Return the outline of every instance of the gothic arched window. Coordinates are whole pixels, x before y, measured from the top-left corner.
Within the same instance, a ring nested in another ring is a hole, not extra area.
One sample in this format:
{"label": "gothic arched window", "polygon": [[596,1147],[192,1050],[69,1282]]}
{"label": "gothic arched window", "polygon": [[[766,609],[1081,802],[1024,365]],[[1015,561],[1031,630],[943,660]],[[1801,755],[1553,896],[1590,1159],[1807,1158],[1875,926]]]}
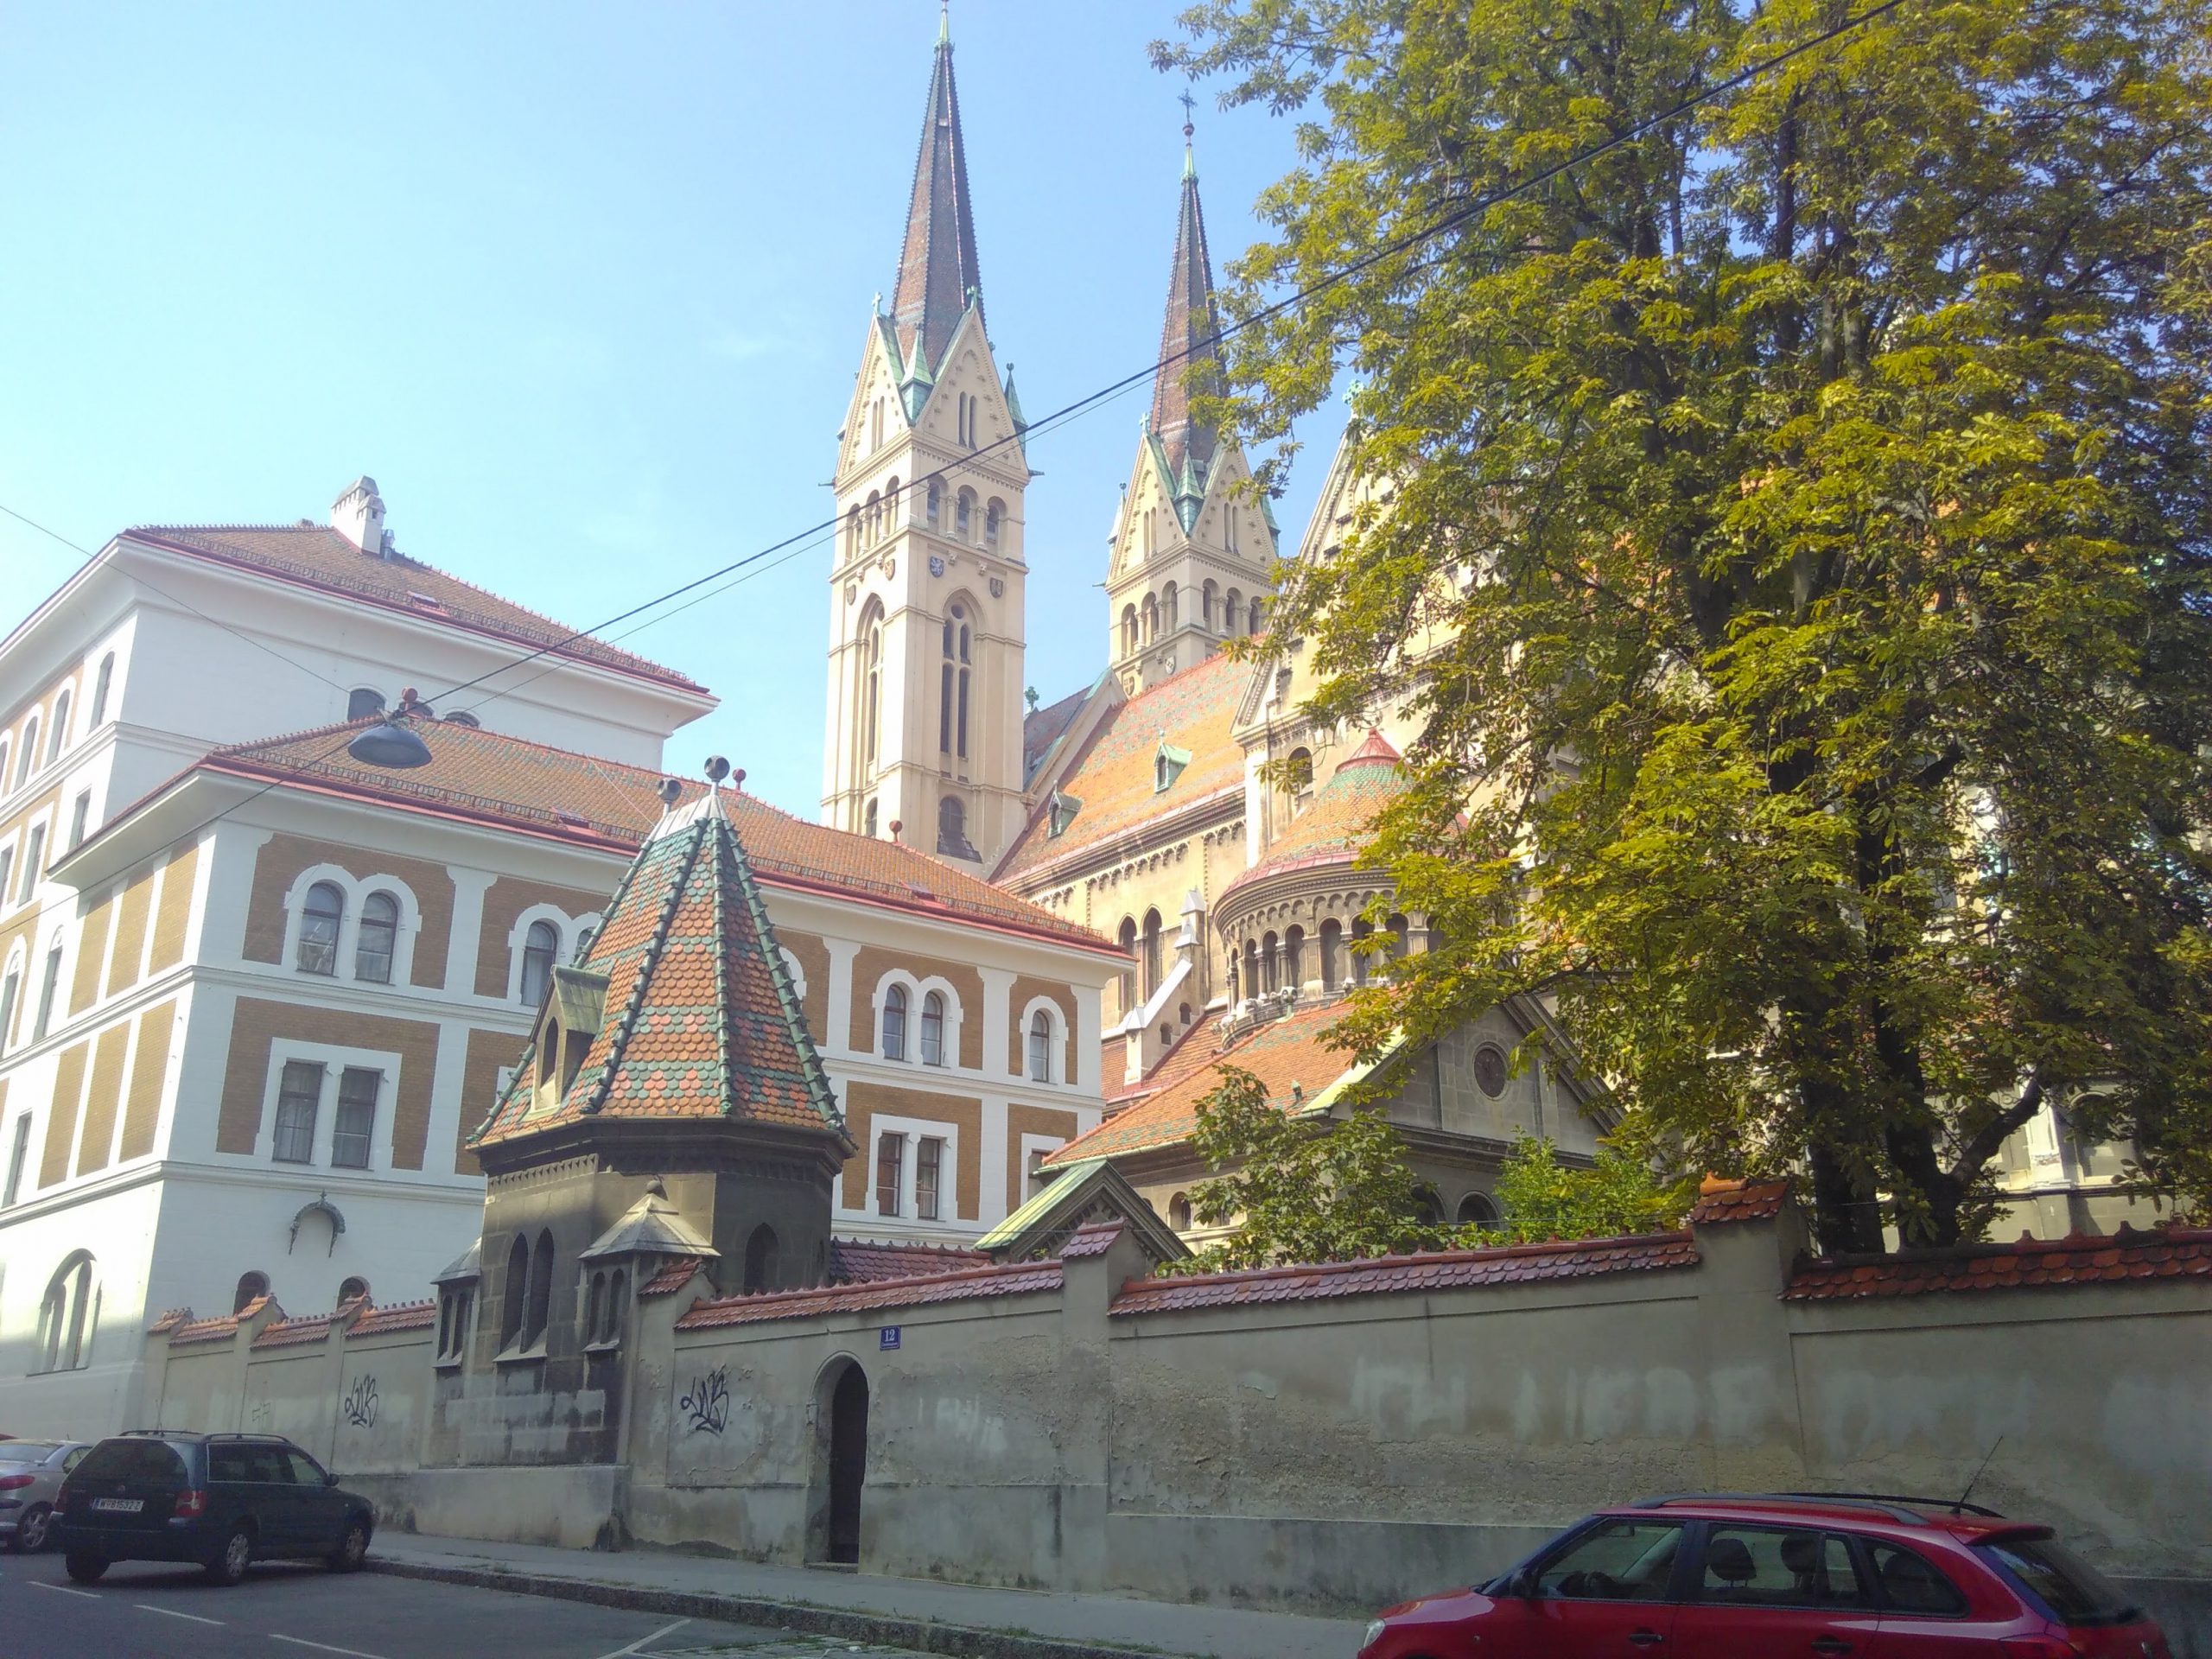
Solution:
{"label": "gothic arched window", "polygon": [[965,835],[963,803],[957,797],[947,796],[939,800],[938,850],[941,855],[972,858],[978,855],[970,846]]}
{"label": "gothic arched window", "polygon": [[1325,995],[1333,995],[1339,988],[1343,926],[1337,921],[1331,919],[1323,923],[1319,931],[1319,964],[1322,992]]}
{"label": "gothic arched window", "polygon": [[865,781],[876,762],[879,752],[882,639],[882,615],[880,605],[872,600],[861,624],[858,695],[860,734],[857,758],[860,774],[856,781]]}
{"label": "gothic arched window", "polygon": [[1295,992],[1302,987],[1304,976],[1304,932],[1301,927],[1294,925],[1287,930],[1284,939],[1284,951],[1287,986]]}
{"label": "gothic arched window", "polygon": [[956,602],[949,612],[942,629],[940,751],[965,759],[968,753],[968,721],[972,645],[970,622],[964,607]]}
{"label": "gothic arched window", "polygon": [[1157,639],[1159,633],[1160,613],[1157,596],[1147,594],[1143,601],[1141,615],[1143,639],[1148,644]]}
{"label": "gothic arched window", "polygon": [[1168,632],[1173,632],[1179,625],[1179,589],[1177,584],[1171,581],[1164,587],[1162,610],[1164,626]]}
{"label": "gothic arched window", "polygon": [[387,891],[372,892],[364,902],[357,938],[354,976],[357,980],[378,983],[390,983],[392,975],[400,911],[397,899]]}
{"label": "gothic arched window", "polygon": [[1122,614],[1122,624],[1124,651],[1132,652],[1139,648],[1141,641],[1138,614],[1134,604],[1124,606]]}
{"label": "gothic arched window", "polygon": [[41,1304],[40,1332],[42,1370],[76,1370],[86,1363],[91,1321],[93,1257],[81,1249],[67,1257],[51,1279]]}
{"label": "gothic arched window", "polygon": [[116,662],[115,652],[110,652],[104,656],[98,671],[90,719],[90,727],[95,728],[105,721]]}
{"label": "gothic arched window", "polygon": [[1143,921],[1144,973],[1143,988],[1147,1001],[1159,989],[1162,978],[1161,919],[1156,908],[1147,911]]}
{"label": "gothic arched window", "polygon": [[66,690],[56,698],[46,761],[49,766],[59,759],[66,742],[72,701],[71,693]]}
{"label": "gothic arched window", "polygon": [[1242,618],[1240,595],[1237,589],[1230,588],[1226,595],[1223,632],[1232,636],[1237,633]]}
{"label": "gothic arched window", "polygon": [[778,1238],[772,1227],[764,1223],[756,1227],[748,1237],[746,1248],[741,1287],[742,1294],[756,1294],[776,1288]]}
{"label": "gothic arched window", "polygon": [[511,1243],[503,1289],[501,1319],[500,1345],[503,1350],[515,1345],[522,1333],[526,1311],[530,1251],[527,1241],[518,1233]]}
{"label": "gothic arched window", "polygon": [[861,546],[861,516],[860,507],[856,505],[849,511],[846,522],[847,552],[849,556],[857,556]]}
{"label": "gothic arched window", "polygon": [[972,491],[963,487],[957,494],[955,499],[954,533],[962,541],[972,540],[973,521],[976,499]]}
{"label": "gothic arched window", "polygon": [[1000,544],[1004,509],[1001,501],[995,498],[986,505],[984,514],[984,543],[987,548],[996,550]]}
{"label": "gothic arched window", "polygon": [[240,1276],[235,1286],[232,1313],[234,1316],[244,1313],[247,1306],[256,1300],[270,1294],[270,1281],[267,1274],[257,1270],[251,1270]]}
{"label": "gothic arched window", "polygon": [[928,480],[925,493],[925,521],[928,527],[933,530],[941,527],[943,486],[940,480],[933,477]]}
{"label": "gothic arched window", "polygon": [[1262,600],[1255,594],[1249,602],[1248,632],[1255,636],[1261,633],[1263,628]]}
{"label": "gothic arched window", "polygon": [[540,1232],[531,1259],[524,1340],[525,1345],[534,1345],[543,1340],[549,1319],[555,1250],[550,1230]]}
{"label": "gothic arched window", "polygon": [[1214,630],[1218,596],[1218,588],[1214,582],[1208,580],[1204,583],[1201,592],[1201,624],[1207,632]]}
{"label": "gothic arched window", "polygon": [[1130,965],[1123,970],[1122,976],[1122,1012],[1124,1017],[1135,1004],[1135,976],[1139,934],[1138,925],[1134,918],[1125,918],[1120,930],[1119,938],[1122,950]]}
{"label": "gothic arched window", "polygon": [[922,1064],[933,1066],[945,1065],[944,1046],[945,1002],[941,992],[931,991],[923,999],[920,1018],[919,1057]]}
{"label": "gothic arched window", "polygon": [[311,886],[306,896],[297,946],[296,966],[302,972],[334,976],[339,937],[343,918],[344,900],[340,889],[333,882],[321,881]]}
{"label": "gothic arched window", "polygon": [[908,1012],[907,993],[903,986],[893,984],[884,994],[880,1020],[880,1049],[883,1058],[903,1061],[906,1057],[906,1032]]}

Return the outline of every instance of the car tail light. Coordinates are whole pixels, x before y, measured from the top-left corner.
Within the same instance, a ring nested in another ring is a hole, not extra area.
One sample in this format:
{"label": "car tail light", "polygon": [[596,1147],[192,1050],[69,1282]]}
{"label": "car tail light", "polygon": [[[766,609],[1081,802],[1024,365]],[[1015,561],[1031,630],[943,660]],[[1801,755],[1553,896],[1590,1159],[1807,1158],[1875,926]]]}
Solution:
{"label": "car tail light", "polygon": [[35,1478],[27,1473],[0,1477],[0,1491],[17,1490],[34,1484]]}
{"label": "car tail light", "polygon": [[187,1491],[180,1493],[176,1498],[173,1512],[173,1519],[191,1519],[201,1517],[206,1512],[207,1505],[207,1492],[202,1489]]}
{"label": "car tail light", "polygon": [[2006,1659],[2082,1659],[2082,1650],[2070,1642],[2056,1636],[2043,1635],[2039,1636],[2005,1637],[2001,1640],[2000,1648]]}

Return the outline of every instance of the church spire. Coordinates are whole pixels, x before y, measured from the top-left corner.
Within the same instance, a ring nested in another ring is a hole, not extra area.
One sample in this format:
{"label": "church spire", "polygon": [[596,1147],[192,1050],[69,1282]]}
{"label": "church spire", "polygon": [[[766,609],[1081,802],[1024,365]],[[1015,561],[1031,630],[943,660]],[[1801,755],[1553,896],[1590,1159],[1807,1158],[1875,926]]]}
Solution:
{"label": "church spire", "polygon": [[1211,270],[1191,142],[1195,129],[1188,118],[1192,101],[1185,92],[1185,152],[1177,236],[1149,426],[1160,442],[1173,474],[1179,480],[1192,467],[1202,479],[1216,449],[1214,432],[1192,419],[1184,379],[1195,363],[1217,358],[1217,319]]}
{"label": "church spire", "polygon": [[981,307],[980,278],[948,23],[941,21],[899,267],[892,300],[892,317],[909,375],[918,366],[933,373],[969,303]]}

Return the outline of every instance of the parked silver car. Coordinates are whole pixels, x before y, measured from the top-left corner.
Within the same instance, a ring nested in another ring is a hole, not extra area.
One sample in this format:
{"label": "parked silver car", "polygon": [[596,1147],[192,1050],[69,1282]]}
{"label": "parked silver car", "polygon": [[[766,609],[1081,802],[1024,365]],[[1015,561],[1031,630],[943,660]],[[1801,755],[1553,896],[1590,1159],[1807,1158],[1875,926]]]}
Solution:
{"label": "parked silver car", "polygon": [[56,1493],[63,1479],[91,1448],[91,1444],[67,1440],[0,1440],[0,1542],[19,1553],[36,1553],[47,1545]]}

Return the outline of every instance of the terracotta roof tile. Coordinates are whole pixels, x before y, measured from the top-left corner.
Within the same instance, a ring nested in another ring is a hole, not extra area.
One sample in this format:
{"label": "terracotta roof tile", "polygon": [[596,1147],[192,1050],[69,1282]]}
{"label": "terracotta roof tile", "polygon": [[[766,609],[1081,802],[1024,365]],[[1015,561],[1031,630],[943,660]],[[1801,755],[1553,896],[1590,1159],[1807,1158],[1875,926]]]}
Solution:
{"label": "terracotta roof tile", "polygon": [[664,1264],[656,1274],[639,1287],[638,1294],[641,1300],[650,1300],[676,1294],[690,1283],[703,1264],[703,1258],[693,1255],[671,1259]]}
{"label": "terracotta roof tile", "polygon": [[1367,842],[1373,820],[1384,806],[1404,792],[1408,784],[1397,751],[1372,730],[1363,743],[1337,766],[1332,777],[1319,784],[1312,799],[1255,865],[1227,885],[1215,901],[1217,911],[1240,889],[1272,875],[1296,869],[1352,862]]}
{"label": "terracotta roof tile", "polygon": [[144,526],[126,532],[130,539],[186,556],[256,572],[530,646],[688,690],[703,690],[685,676],[588,636],[571,639],[573,629],[404,555],[381,556],[363,551],[327,524]]}
{"label": "terracotta roof tile", "polygon": [[191,1311],[188,1306],[164,1310],[148,1329],[148,1334],[159,1334],[173,1331],[191,1319]]}
{"label": "terracotta roof tile", "polygon": [[1141,1100],[1118,1111],[1090,1131],[1052,1152],[1044,1160],[1045,1167],[1061,1167],[1085,1159],[1131,1153],[1175,1144],[1185,1140],[1196,1127],[1196,1103],[1218,1085],[1223,1065],[1235,1065],[1260,1077],[1275,1104],[1288,1109],[1294,1083],[1301,1086],[1303,1099],[1311,1103],[1352,1067],[1349,1055],[1326,1046],[1323,1039],[1345,1012],[1341,1003],[1326,1003],[1299,1009],[1242,1035],[1226,1052],[1217,1052],[1217,1017],[1209,1014],[1204,1038],[1197,1027],[1181,1047],[1189,1057],[1179,1070],[1158,1073],[1163,1081]]}
{"label": "terracotta roof tile", "polygon": [[435,1300],[421,1300],[379,1307],[365,1307],[349,1328],[349,1338],[432,1327],[436,1323],[438,1310]]}
{"label": "terracotta roof tile", "polygon": [[1123,1224],[1118,1219],[1110,1221],[1088,1224],[1077,1228],[1059,1252],[1062,1260],[1077,1260],[1105,1255],[1123,1230]]}
{"label": "terracotta roof tile", "polygon": [[939,1246],[833,1238],[830,1244],[830,1271],[831,1284],[861,1284],[936,1274],[992,1265],[993,1258],[986,1252]]}
{"label": "terracotta roof tile", "polygon": [[301,1344],[323,1341],[327,1338],[334,1314],[323,1314],[288,1319],[272,1323],[254,1338],[251,1346],[256,1350]]}
{"label": "terracotta roof tile", "polygon": [[1700,1197],[1687,1219],[1691,1225],[1707,1225],[1770,1219],[1779,1215],[1791,1187],[1787,1179],[1755,1182],[1734,1181],[1709,1178],[1701,1186]]}
{"label": "terracotta roof tile", "polygon": [[677,1322],[677,1330],[707,1329],[760,1321],[863,1312],[1056,1290],[1062,1285],[1062,1263],[1058,1258],[1040,1262],[1020,1262],[961,1271],[821,1288],[728,1298],[696,1304]]}
{"label": "terracotta roof tile", "polygon": [[1087,686],[1049,705],[1027,712],[1023,723],[1024,780],[1031,777],[1061,736],[1074,721],[1096,688]]}
{"label": "terracotta roof tile", "polygon": [[1802,1262],[1791,1277],[1783,1299],[1802,1301],[1910,1296],[1942,1292],[1987,1290],[2025,1286],[2110,1283],[2152,1279],[2212,1278],[2212,1230],[2168,1229],[2148,1232],[2125,1230],[2113,1236],[2074,1236],[2055,1242],[2024,1238],[2015,1243],[1982,1245],[1872,1261],[1824,1257]]}
{"label": "terracotta roof tile", "polygon": [[[1082,804],[1060,836],[1052,836],[1043,806],[1001,862],[995,877],[1005,880],[1090,848],[1166,811],[1243,787],[1244,753],[1231,734],[1232,720],[1250,666],[1217,653],[1128,700],[1103,717],[1060,788]],[[1156,792],[1154,761],[1162,741],[1192,757],[1166,792]]]}
{"label": "terracotta roof tile", "polygon": [[1114,1301],[1110,1312],[1116,1317],[1208,1307],[1490,1287],[1696,1266],[1700,1258],[1694,1242],[1686,1231],[1609,1239],[1525,1244],[1482,1250],[1443,1252],[1200,1276],[1159,1278],[1130,1281]]}
{"label": "terracotta roof tile", "polygon": [[[353,761],[345,747],[353,726],[333,726],[216,750],[197,767],[264,779],[273,778],[430,813],[486,823],[626,854],[634,851],[660,816],[662,773],[482,729],[419,718],[410,724],[432,753],[429,764],[403,773]],[[858,836],[803,820],[743,792],[728,791],[724,801],[759,877],[773,886],[842,894],[903,912],[960,918],[1118,956],[1101,936],[896,842]],[[704,785],[687,783],[685,800],[696,798]]]}
{"label": "terracotta roof tile", "polygon": [[236,1315],[187,1321],[175,1325],[168,1333],[170,1346],[198,1343],[231,1340],[234,1338],[240,1325],[257,1314],[269,1300],[267,1295],[253,1298]]}

